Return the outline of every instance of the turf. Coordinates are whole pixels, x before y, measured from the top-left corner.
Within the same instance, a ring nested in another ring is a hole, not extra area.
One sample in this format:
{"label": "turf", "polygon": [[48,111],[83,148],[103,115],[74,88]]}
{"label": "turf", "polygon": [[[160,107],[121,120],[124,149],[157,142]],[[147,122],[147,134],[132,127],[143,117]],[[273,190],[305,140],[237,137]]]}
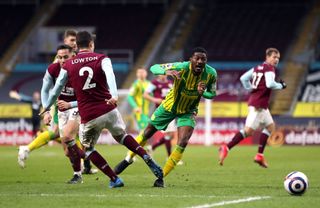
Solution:
{"label": "turf", "polygon": [[[318,207],[320,203],[320,146],[304,147],[300,146],[290,147],[267,147],[266,154],[270,167],[266,169],[260,168],[253,160],[257,147],[251,146],[241,146],[232,150],[223,167],[219,166],[217,160],[217,147],[188,146],[183,158],[184,165],[176,167],[165,180],[166,188],[156,188],[152,187],[155,178],[141,159],[136,162],[120,175],[125,183],[125,187],[117,189],[108,189],[108,179],[101,173],[94,175],[84,175],[84,184],[70,185],[64,183],[73,175],[68,161],[63,154],[60,145],[42,148],[33,152],[27,160],[27,167],[23,170],[19,168],[16,161],[17,155],[17,147],[0,147],[0,208],[27,207],[43,207],[47,208],[56,207],[140,207],[190,207],[194,206],[203,207],[206,203],[210,207],[220,206],[225,207],[291,207]],[[302,171],[308,176],[310,185],[308,191],[302,196],[291,196],[283,189],[283,180],[286,174],[295,170]],[[113,168],[125,155],[126,149],[118,145],[111,146],[103,145],[96,147],[107,159]],[[163,166],[166,158],[165,151],[162,146],[154,154],[155,160]],[[256,197],[254,201],[249,201],[249,197]]]}

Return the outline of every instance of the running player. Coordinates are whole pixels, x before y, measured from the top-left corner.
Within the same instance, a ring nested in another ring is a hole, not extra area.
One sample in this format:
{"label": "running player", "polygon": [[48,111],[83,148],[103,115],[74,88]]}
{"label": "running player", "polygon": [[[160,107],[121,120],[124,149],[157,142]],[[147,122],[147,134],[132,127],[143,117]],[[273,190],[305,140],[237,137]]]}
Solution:
{"label": "running player", "polygon": [[[58,111],[56,107],[53,111],[53,121],[51,130],[45,131],[38,135],[32,142],[25,146],[21,146],[19,147],[18,158],[18,164],[19,164],[22,169],[26,166],[25,162],[29,155],[32,151],[41,147],[47,144],[49,141],[54,140],[59,140],[58,116]],[[68,45],[73,48],[74,54],[77,49],[76,41],[76,37],[77,31],[73,30],[66,30],[64,34],[64,44]],[[51,119],[51,115],[47,114],[45,115],[44,116],[44,122],[50,121]],[[53,63],[59,63],[58,54],[57,54],[54,59]],[[44,93],[43,89],[41,94],[43,94]]]}
{"label": "running player", "polygon": [[[58,114],[58,107],[56,104],[51,112],[52,112],[53,116],[53,120],[50,113],[46,113],[44,116],[44,121],[47,125],[52,124],[51,130],[43,132],[34,139],[31,143],[26,146],[20,146],[18,156],[18,163],[23,169],[25,166],[25,162],[28,157],[30,152],[43,146],[47,144],[49,141],[53,140],[61,142],[59,135]],[[70,46],[72,49],[72,56],[75,56],[77,51],[76,38],[77,31],[71,29],[67,29],[64,34],[64,44]],[[53,78],[49,73],[49,79],[48,77],[44,80],[41,92],[42,96],[48,93],[50,88],[53,87]],[[90,160],[84,160],[84,168],[82,171],[83,174],[93,174],[97,173],[97,170],[91,168]],[[63,58],[57,54],[54,59],[53,63],[59,63]],[[66,154],[67,152],[66,147],[63,142],[62,144],[64,147]],[[77,142],[78,146],[82,146],[81,145],[77,137]],[[63,101],[60,99],[60,105],[63,105]],[[48,79],[52,82],[47,83]],[[64,105],[70,105],[65,103]],[[45,99],[47,98],[42,98]]]}
{"label": "running player", "polygon": [[[157,108],[165,98],[168,93],[172,87],[173,86],[173,82],[165,75],[159,75],[154,79],[153,79],[147,88],[144,93],[143,97],[151,102],[155,103],[155,107]],[[166,130],[164,132],[163,130],[164,136],[157,141],[152,144],[150,150],[151,151],[155,150],[158,147],[163,144],[165,144],[166,149],[168,156],[169,157],[171,153],[171,140],[175,137],[177,128],[176,129],[176,124],[174,119],[168,126]],[[180,164],[182,164],[182,161],[180,161]]]}
{"label": "running player", "polygon": [[[163,75],[165,74],[174,78],[174,85],[160,106],[155,110],[147,127],[141,134],[139,134],[136,140],[143,146],[149,138],[150,139],[158,130],[165,130],[170,122],[177,118],[178,135],[178,139],[176,147],[169,157],[163,169],[164,173],[164,177],[168,175],[181,159],[184,151],[193,132],[196,123],[195,119],[198,109],[199,102],[202,97],[209,99],[211,99],[216,96],[216,85],[217,75],[216,70],[207,64],[207,53],[205,49],[197,46],[193,51],[189,60],[190,61],[164,64],[157,64],[152,66],[150,70],[156,75]],[[114,171],[119,174],[132,163],[125,159],[117,165]],[[163,179],[157,179],[153,185],[157,187],[164,187]]]}
{"label": "running player", "polygon": [[129,149],[139,155],[146,163],[157,178],[162,180],[163,176],[162,170],[153,160],[141,146],[136,142],[132,136],[127,134],[125,130],[125,125],[119,112],[116,107],[118,97],[116,84],[112,66],[111,60],[102,54],[94,53],[94,40],[91,34],[85,31],[77,33],[77,44],[80,50],[77,56],[67,61],[61,70],[55,86],[52,90],[47,101],[44,106],[47,111],[54,101],[60,93],[65,83],[69,80],[77,96],[78,107],[81,118],[81,142],[85,148],[85,153],[73,142],[67,142],[70,157],[73,161],[78,160],[82,157],[88,158],[106,175],[110,178],[109,188],[114,188],[123,186],[123,182],[114,172],[110,167],[107,162],[98,152],[94,147],[98,139],[103,128],[107,128],[116,141],[124,145]]}
{"label": "running player", "polygon": [[226,145],[222,145],[219,149],[219,161],[220,165],[223,165],[224,161],[228,154],[228,152],[242,140],[247,137],[251,136],[257,128],[262,127],[262,131],[259,143],[258,152],[254,158],[254,162],[267,169],[268,165],[263,155],[267,140],[275,129],[275,125],[269,110],[269,101],[272,90],[278,90],[287,88],[285,81],[275,82],[275,67],[278,65],[280,57],[280,52],[275,48],[268,48],[266,51],[266,55],[265,62],[249,70],[240,77],[241,82],[245,89],[250,90],[250,96],[248,101],[249,111],[245,124],[245,128],[236,133],[230,142]]}

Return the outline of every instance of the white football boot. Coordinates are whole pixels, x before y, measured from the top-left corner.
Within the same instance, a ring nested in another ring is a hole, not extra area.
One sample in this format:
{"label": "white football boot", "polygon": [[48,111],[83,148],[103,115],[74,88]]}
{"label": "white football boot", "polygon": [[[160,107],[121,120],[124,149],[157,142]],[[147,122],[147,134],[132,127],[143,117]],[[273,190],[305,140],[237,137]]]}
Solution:
{"label": "white football boot", "polygon": [[28,148],[28,146],[19,146],[18,159],[18,163],[21,168],[25,168],[25,162],[29,155],[29,151],[30,152]]}

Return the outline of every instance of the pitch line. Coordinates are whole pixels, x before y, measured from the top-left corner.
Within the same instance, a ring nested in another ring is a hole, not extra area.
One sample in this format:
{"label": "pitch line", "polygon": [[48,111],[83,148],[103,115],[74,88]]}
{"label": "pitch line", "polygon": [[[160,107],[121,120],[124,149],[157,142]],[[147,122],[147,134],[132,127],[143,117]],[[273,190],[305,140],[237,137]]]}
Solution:
{"label": "pitch line", "polygon": [[82,197],[105,198],[115,198],[128,197],[143,198],[147,197],[152,198],[181,198],[227,198],[238,198],[242,196],[235,196],[229,195],[231,196],[211,195],[178,195],[164,194],[166,195],[158,194],[114,194],[116,195],[110,194],[90,194],[70,193],[56,193],[58,194],[50,193],[25,193],[27,194],[20,193],[16,193],[12,194],[8,193],[0,193],[0,197],[18,196],[39,197]]}
{"label": "pitch line", "polygon": [[229,201],[223,201],[215,203],[209,204],[200,205],[196,206],[188,207],[189,208],[208,208],[222,206],[230,204],[235,204],[247,202],[261,200],[272,198],[269,196],[258,196],[256,197],[250,197],[242,199],[233,200]]}

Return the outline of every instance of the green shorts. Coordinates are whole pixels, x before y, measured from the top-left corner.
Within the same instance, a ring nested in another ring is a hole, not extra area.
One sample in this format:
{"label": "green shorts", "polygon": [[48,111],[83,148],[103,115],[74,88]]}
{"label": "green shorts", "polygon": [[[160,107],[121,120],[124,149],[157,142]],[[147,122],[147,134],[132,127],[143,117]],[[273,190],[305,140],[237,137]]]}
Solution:
{"label": "green shorts", "polygon": [[135,114],[135,118],[137,122],[139,130],[141,130],[145,129],[148,124],[149,120],[149,117],[147,115],[143,114]]}
{"label": "green shorts", "polygon": [[189,126],[194,128],[196,124],[195,117],[193,113],[176,114],[177,113],[170,112],[165,110],[161,104],[155,111],[151,117],[150,124],[151,124],[158,130],[165,130],[171,121],[177,118],[177,127],[185,126]]}
{"label": "green shorts", "polygon": [[53,120],[54,124],[58,125],[58,108],[57,104],[54,104],[53,116]]}

